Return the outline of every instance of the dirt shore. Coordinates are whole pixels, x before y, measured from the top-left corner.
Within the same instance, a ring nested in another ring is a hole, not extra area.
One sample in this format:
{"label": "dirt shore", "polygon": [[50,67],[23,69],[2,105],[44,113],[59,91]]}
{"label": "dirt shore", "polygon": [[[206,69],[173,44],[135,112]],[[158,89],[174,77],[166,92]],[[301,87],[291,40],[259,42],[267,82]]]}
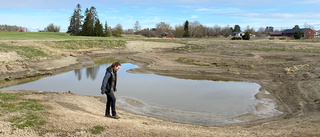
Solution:
{"label": "dirt shore", "polygon": [[[183,44],[139,41],[128,41],[125,49],[112,49],[100,51],[72,52],[58,51],[66,56],[59,59],[38,61],[34,62],[26,61],[0,65],[0,86],[2,87],[19,83],[23,79],[43,75],[51,75],[82,67],[94,66],[93,60],[99,58],[113,57],[119,60],[136,64],[141,67],[130,71],[136,73],[150,73],[181,78],[190,79],[222,80],[231,81],[247,81],[261,84],[261,91],[267,91],[271,94],[257,94],[255,98],[267,98],[276,102],[277,108],[283,114],[270,118],[257,119],[257,114],[249,114],[237,117],[239,119],[245,119],[250,121],[236,124],[213,126],[186,124],[148,116],[134,114],[120,109],[118,114],[123,117],[118,120],[103,117],[105,98],[78,95],[70,93],[60,93],[40,91],[0,91],[4,92],[27,92],[34,93],[26,97],[42,100],[53,108],[49,110],[50,115],[47,119],[47,123],[38,130],[12,130],[10,123],[0,120],[0,135],[23,136],[88,136],[93,135],[87,130],[99,124],[107,129],[103,133],[94,136],[320,136],[320,57],[319,52],[320,48],[319,43],[293,42],[274,40],[235,41],[214,39],[201,39],[187,42]],[[1,53],[1,59],[7,62],[23,58],[16,54],[10,53]]]}

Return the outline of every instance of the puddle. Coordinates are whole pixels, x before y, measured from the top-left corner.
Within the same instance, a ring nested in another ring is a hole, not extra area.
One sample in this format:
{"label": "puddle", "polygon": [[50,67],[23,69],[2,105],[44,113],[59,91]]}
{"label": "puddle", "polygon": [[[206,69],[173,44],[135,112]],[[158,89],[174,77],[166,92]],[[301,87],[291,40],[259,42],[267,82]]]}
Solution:
{"label": "puddle", "polygon": [[[118,73],[118,92],[116,93],[117,101],[117,106],[135,113],[159,117],[176,121],[190,123],[211,125],[216,124],[225,124],[246,121],[244,120],[236,120],[232,118],[250,113],[262,117],[271,117],[280,113],[276,110],[272,100],[256,100],[254,95],[258,93],[261,87],[259,84],[246,82],[231,82],[200,80],[180,79],[152,74],[140,74],[128,73],[125,71],[139,67],[129,63],[124,63]],[[40,79],[40,80],[1,89],[2,90],[15,90],[19,89],[32,90],[54,91],[63,92],[70,91],[77,94],[88,95],[101,96],[100,91],[101,83],[105,73],[105,69],[111,64],[106,64],[94,67],[71,71],[66,73]],[[256,111],[255,105],[265,106],[261,107],[266,109]]]}

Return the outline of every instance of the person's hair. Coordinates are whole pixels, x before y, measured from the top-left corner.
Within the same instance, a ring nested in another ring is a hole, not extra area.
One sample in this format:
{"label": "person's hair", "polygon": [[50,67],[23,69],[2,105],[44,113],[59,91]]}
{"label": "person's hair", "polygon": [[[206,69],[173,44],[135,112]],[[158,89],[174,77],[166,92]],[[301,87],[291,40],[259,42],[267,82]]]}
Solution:
{"label": "person's hair", "polygon": [[118,62],[114,62],[106,69],[114,68],[122,65]]}

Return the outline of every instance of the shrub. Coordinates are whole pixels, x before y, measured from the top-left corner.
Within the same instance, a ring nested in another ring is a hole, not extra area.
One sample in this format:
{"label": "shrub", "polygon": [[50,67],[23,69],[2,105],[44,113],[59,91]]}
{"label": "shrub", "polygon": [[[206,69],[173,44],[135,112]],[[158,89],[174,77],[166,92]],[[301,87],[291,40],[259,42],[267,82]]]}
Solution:
{"label": "shrub", "polygon": [[287,38],[279,38],[279,40],[285,40]]}
{"label": "shrub", "polygon": [[301,39],[301,37],[302,35],[300,31],[296,31],[294,34],[294,38],[297,39]]}
{"label": "shrub", "polygon": [[232,37],[231,40],[242,40],[242,38],[240,37]]}
{"label": "shrub", "polygon": [[245,35],[242,36],[242,39],[245,40],[250,40],[250,36],[249,32],[246,32]]}

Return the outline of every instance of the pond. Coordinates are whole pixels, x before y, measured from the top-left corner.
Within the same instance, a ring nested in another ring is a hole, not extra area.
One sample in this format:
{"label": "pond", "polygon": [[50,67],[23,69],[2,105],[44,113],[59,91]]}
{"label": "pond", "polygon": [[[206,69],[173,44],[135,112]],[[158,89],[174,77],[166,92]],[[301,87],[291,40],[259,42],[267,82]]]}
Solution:
{"label": "pond", "polygon": [[[231,118],[255,111],[255,106],[257,102],[254,95],[258,93],[261,87],[258,83],[243,82],[196,80],[182,79],[152,74],[144,74],[128,73],[127,70],[139,67],[129,63],[124,63],[118,73],[118,92],[116,93],[117,101],[117,107],[119,107],[135,113],[159,117],[176,121],[190,123],[211,125],[212,124],[223,124],[236,122]],[[111,64],[105,64],[99,66],[71,71],[66,73],[56,75],[31,82],[0,89],[3,90],[17,90],[19,89],[30,90],[57,91],[62,92],[70,91],[77,94],[88,95],[101,96],[100,89],[106,68]],[[101,116],[105,113],[101,111]]]}

